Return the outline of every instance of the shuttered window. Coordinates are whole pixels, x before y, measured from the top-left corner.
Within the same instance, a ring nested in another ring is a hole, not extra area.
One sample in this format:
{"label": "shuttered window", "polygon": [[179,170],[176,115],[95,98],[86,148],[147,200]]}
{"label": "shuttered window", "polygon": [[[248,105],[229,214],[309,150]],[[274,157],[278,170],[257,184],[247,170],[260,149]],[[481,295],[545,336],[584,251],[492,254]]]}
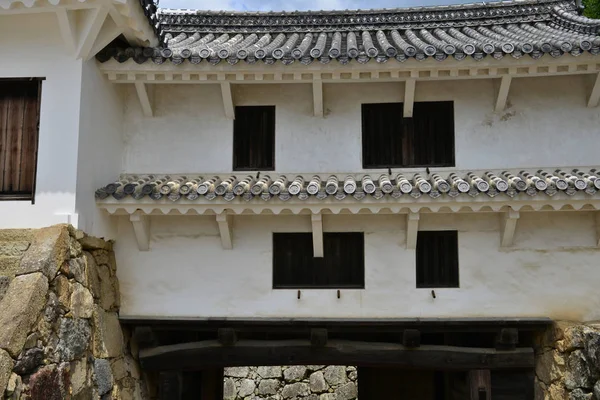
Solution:
{"label": "shuttered window", "polygon": [[455,162],[454,151],[454,118],[453,102],[418,102],[414,103],[412,118],[403,118],[403,103],[362,104],[362,146],[363,168],[411,167],[442,166],[454,166]]}
{"label": "shuttered window", "polygon": [[234,147],[233,162],[233,169],[237,171],[252,170],[250,171],[270,170],[274,170],[275,128],[275,106],[239,106],[235,108],[234,132],[233,147]]}
{"label": "shuttered window", "polygon": [[0,199],[32,200],[35,189],[35,180],[38,137],[38,126],[40,106],[41,80],[37,79],[0,79]]}
{"label": "shuttered window", "polygon": [[273,233],[273,288],[364,288],[364,233],[352,232],[342,233],[323,233],[324,258],[313,258],[313,248],[312,233]]}
{"label": "shuttered window", "polygon": [[458,235],[457,231],[419,231],[417,236],[416,259],[416,264],[417,288],[455,287],[459,287],[458,252]]}

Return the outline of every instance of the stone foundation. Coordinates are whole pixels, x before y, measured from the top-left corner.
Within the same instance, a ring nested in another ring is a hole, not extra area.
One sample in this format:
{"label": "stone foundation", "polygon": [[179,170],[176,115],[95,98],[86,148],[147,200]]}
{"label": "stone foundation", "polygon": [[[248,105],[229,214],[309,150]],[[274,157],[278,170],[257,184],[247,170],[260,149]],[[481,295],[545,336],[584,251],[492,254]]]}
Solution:
{"label": "stone foundation", "polygon": [[274,400],[293,399],[316,400],[352,400],[357,399],[357,368],[352,366],[337,366],[310,365],[306,366],[298,366],[244,367],[224,368],[224,400]]}
{"label": "stone foundation", "polygon": [[118,318],[119,292],[112,243],[91,237],[65,224],[37,230],[0,230],[0,399],[20,400],[109,399],[148,399],[137,362],[132,355],[129,334],[121,329]]}
{"label": "stone foundation", "polygon": [[541,338],[537,354],[536,377],[536,400],[600,400],[600,324],[581,324],[565,322],[558,322]]}

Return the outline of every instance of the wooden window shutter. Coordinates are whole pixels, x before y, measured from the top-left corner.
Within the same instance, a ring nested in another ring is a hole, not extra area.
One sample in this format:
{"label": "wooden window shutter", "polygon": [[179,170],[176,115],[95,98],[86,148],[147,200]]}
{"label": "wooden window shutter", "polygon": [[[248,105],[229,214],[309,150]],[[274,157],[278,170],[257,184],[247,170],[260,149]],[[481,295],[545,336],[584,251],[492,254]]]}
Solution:
{"label": "wooden window shutter", "polygon": [[0,80],[0,197],[11,199],[32,199],[35,191],[35,180],[37,155],[41,86],[41,81],[37,79],[18,80]]}
{"label": "wooden window shutter", "polygon": [[233,163],[233,170],[244,170],[259,171],[274,170],[275,132],[275,106],[238,106],[235,111],[233,148],[234,146]]}
{"label": "wooden window shutter", "polygon": [[458,235],[457,231],[419,231],[417,235],[416,260],[416,264],[417,288],[455,287],[459,287],[458,250]]}

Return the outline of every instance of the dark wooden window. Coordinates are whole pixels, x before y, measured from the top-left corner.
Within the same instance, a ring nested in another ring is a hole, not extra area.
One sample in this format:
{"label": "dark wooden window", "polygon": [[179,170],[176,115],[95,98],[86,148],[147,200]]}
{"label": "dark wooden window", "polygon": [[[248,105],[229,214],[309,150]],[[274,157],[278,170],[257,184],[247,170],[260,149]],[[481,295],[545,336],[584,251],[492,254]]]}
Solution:
{"label": "dark wooden window", "polygon": [[239,106],[235,108],[234,132],[233,145],[234,149],[233,160],[233,170],[250,170],[254,171],[265,170],[274,170],[275,128],[275,106]]}
{"label": "dark wooden window", "polygon": [[35,181],[38,138],[38,127],[40,104],[41,80],[35,79],[0,79],[0,199],[32,200],[35,189]]}
{"label": "dark wooden window", "polygon": [[439,166],[454,166],[455,162],[454,147],[454,118],[453,102],[414,102],[413,118],[403,118],[403,103],[362,104],[362,150],[363,168],[412,167]]}
{"label": "dark wooden window", "polygon": [[324,257],[320,258],[313,257],[313,248],[312,233],[273,233],[273,288],[364,288],[364,234],[356,232],[345,232],[343,233],[323,233]]}
{"label": "dark wooden window", "polygon": [[458,252],[458,235],[457,231],[419,231],[417,236],[416,261],[417,288],[455,287],[459,287]]}

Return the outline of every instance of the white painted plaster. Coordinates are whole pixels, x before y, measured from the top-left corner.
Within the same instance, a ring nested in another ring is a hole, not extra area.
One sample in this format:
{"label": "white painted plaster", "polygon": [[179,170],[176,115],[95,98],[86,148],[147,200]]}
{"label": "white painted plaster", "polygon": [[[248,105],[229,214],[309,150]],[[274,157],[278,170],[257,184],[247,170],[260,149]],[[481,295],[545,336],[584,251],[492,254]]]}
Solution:
{"label": "white painted plaster", "polygon": [[127,217],[119,217],[119,240],[115,243],[122,300],[121,317],[183,317],[190,318],[223,317],[372,318],[381,317],[549,317],[558,319],[589,320],[600,318],[600,298],[597,293],[598,250],[594,246],[595,232],[591,213],[581,212],[523,213],[518,226],[514,247],[500,248],[499,214],[495,213],[463,214],[422,214],[419,229],[458,229],[459,236],[460,289],[436,289],[436,299],[432,298],[430,289],[415,289],[415,251],[405,249],[405,218],[401,215],[324,215],[324,231],[365,231],[366,290],[341,290],[341,299],[337,299],[336,290],[302,290],[302,299],[297,301],[296,290],[272,290],[272,232],[291,231],[310,231],[310,216],[235,216],[233,222],[234,250],[222,250],[215,217],[205,216],[151,216],[150,252],[139,252]]}
{"label": "white painted plaster", "polygon": [[[586,108],[587,81],[583,75],[566,77],[516,78],[512,82],[506,111],[494,113],[495,92],[492,80],[477,80],[417,82],[415,101],[453,100],[455,104],[456,169],[519,168],[544,166],[593,165],[597,163],[596,148],[600,108]],[[324,118],[313,116],[311,84],[255,84],[233,85],[234,101],[236,105],[276,105],[276,172],[286,173],[309,172],[362,172],[361,151],[361,103],[403,101],[403,83],[324,84]],[[128,94],[126,99],[124,169],[129,172],[181,173],[206,172],[229,173],[232,169],[232,120],[225,118],[219,85],[162,85],[156,85],[154,118],[144,117],[132,85],[127,85]]]}
{"label": "white painted plaster", "polygon": [[56,16],[51,13],[45,14],[0,16],[0,46],[2,57],[0,64],[0,77],[46,77],[42,84],[41,108],[35,202],[33,206],[30,201],[0,201],[0,228],[31,228],[47,226],[52,224],[71,222],[78,224],[75,214],[75,190],[76,182],[82,62],[74,59],[67,54],[59,31]]}

